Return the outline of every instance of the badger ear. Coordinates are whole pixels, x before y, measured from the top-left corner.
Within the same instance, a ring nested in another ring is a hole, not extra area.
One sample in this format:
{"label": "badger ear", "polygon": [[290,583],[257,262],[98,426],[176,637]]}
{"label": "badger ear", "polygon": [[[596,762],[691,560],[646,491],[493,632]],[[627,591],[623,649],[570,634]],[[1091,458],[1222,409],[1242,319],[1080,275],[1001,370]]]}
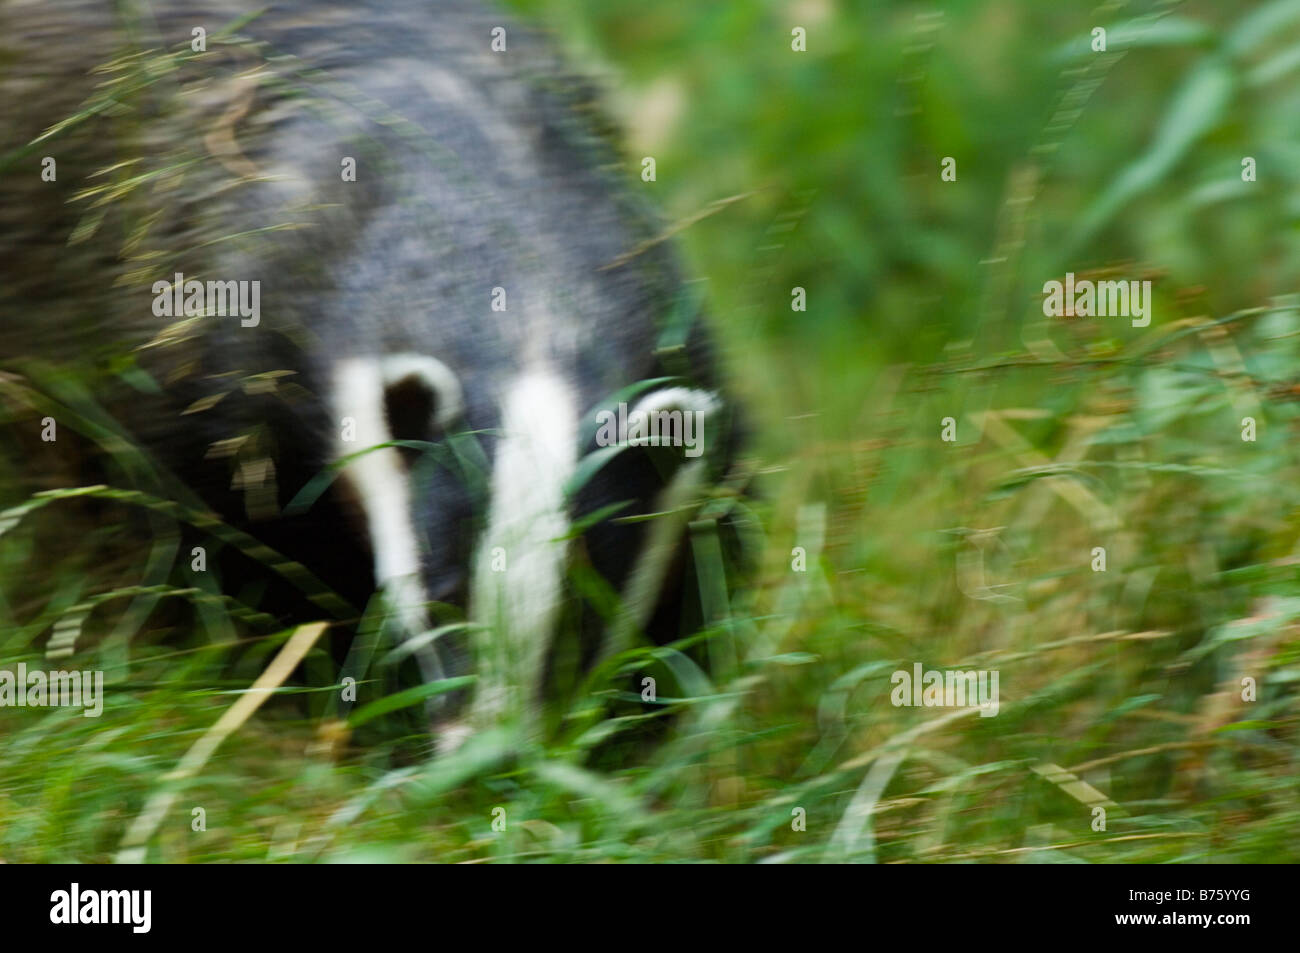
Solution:
{"label": "badger ear", "polygon": [[635,406],[634,410],[647,412],[676,410],[697,412],[709,416],[721,409],[721,401],[715,392],[694,388],[689,388],[677,386],[653,391],[641,399]]}
{"label": "badger ear", "polygon": [[679,386],[659,389],[640,399],[629,415],[629,419],[642,421],[651,433],[658,434],[662,443],[674,448],[674,452],[689,458],[696,458],[707,452],[717,439],[717,425],[722,405],[717,394],[706,390]]}
{"label": "badger ear", "polygon": [[426,441],[448,431],[463,412],[463,398],[461,386],[455,373],[442,362],[428,355],[405,353],[381,357],[381,378],[384,391],[384,408],[391,439]]}

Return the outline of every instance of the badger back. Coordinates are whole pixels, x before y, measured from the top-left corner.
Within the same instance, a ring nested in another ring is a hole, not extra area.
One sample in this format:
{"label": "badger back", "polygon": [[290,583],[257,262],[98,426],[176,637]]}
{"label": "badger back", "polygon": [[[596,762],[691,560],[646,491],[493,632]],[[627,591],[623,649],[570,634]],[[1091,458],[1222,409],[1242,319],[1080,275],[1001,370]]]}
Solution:
{"label": "badger back", "polygon": [[[639,181],[594,118],[590,90],[563,70],[544,41],[475,3],[396,0],[379,10],[348,4],[174,3],[136,20],[75,0],[5,6],[7,140],[33,143],[5,157],[5,225],[20,254],[6,255],[6,309],[69,326],[59,342],[13,333],[1,340],[4,354],[66,359],[69,348],[107,339],[150,345],[143,362],[167,386],[165,396],[129,411],[137,433],[191,478],[226,517],[278,521],[324,467],[341,465],[360,532],[357,545],[316,533],[365,563],[409,634],[425,630],[428,600],[470,598],[486,636],[479,642],[480,708],[489,719],[534,689],[559,598],[572,479],[590,415],[621,388],[663,372],[655,353],[681,281],[671,254],[629,183]],[[436,442],[458,433],[475,433],[482,478],[450,467],[416,467],[394,442]],[[687,374],[708,375],[703,340],[689,339]],[[55,182],[41,182],[37,160],[47,151],[63,166]],[[660,485],[658,478],[632,482],[642,496]],[[431,678],[444,668],[427,652],[422,659]],[[51,267],[43,274],[29,270],[34,255]]]}

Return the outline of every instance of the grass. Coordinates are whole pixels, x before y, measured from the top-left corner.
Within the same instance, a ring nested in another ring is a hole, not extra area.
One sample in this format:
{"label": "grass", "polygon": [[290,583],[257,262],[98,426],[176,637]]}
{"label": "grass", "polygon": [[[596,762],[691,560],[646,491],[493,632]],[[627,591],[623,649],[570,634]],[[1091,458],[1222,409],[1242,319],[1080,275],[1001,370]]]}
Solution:
{"label": "grass", "polygon": [[[527,746],[489,732],[452,758],[427,760],[417,698],[376,650],[347,723],[330,703],[342,673],[322,639],[189,778],[168,777],[302,630],[276,630],[247,593],[222,595],[174,575],[177,509],[109,493],[31,497],[22,468],[40,445],[18,435],[53,404],[128,475],[146,468],[75,379],[7,376],[1,479],[0,518],[0,664],[38,663],[51,635],[76,636],[76,665],[106,670],[111,699],[97,720],[70,710],[0,710],[0,860],[108,862],[151,799],[177,795],[147,845],[149,861],[1258,863],[1300,861],[1297,688],[1300,678],[1300,469],[1294,371],[1300,334],[1294,145],[1300,114],[1285,66],[1300,42],[1298,5],[1122,4],[1064,10],[1032,2],[881,4],[866,12],[832,4],[661,5],[654,18],[624,3],[524,2],[582,62],[619,64],[611,93],[635,153],[660,156],[659,201],[683,222],[724,197],[756,192],[690,224],[680,236],[707,293],[735,385],[756,420],[751,494],[709,496],[687,528],[712,624],[674,647],[629,646],[552,702],[547,737]],[[1147,329],[1116,319],[1044,319],[1042,281],[1101,269],[1155,280],[1155,318]],[[891,705],[892,673],[924,668],[998,671],[1000,713]],[[757,563],[752,585],[728,588],[709,520],[734,505]],[[1159,16],[1111,59],[1080,57],[1092,24]],[[656,679],[665,727],[628,695],[647,673]],[[1242,154],[1270,169],[1253,190],[1237,187]],[[787,53],[790,22],[809,25],[807,58]],[[958,182],[940,180],[939,157],[957,157]],[[791,287],[808,289],[809,311],[790,312]],[[373,605],[360,629],[378,639]],[[349,614],[326,604],[321,621]]]}

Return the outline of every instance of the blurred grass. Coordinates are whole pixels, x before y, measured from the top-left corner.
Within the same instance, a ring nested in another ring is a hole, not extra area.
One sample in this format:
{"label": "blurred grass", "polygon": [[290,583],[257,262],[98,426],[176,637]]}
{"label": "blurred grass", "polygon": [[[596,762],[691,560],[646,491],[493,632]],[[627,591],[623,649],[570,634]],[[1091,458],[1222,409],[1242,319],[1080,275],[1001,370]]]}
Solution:
{"label": "blurred grass", "polygon": [[[791,2],[717,4],[518,0],[577,60],[599,74],[628,137],[629,180],[682,222],[728,196],[756,192],[686,227],[679,236],[705,291],[734,386],[752,408],[758,485],[745,506],[763,528],[756,585],[733,596],[700,639],[714,663],[706,673],[688,648],[633,648],[553,704],[550,740],[519,752],[489,734],[452,759],[426,763],[411,707],[358,725],[349,745],[324,708],[339,673],[323,648],[185,784],[147,854],[153,860],[733,861],[1294,862],[1300,859],[1296,684],[1300,679],[1300,463],[1296,451],[1300,302],[1300,3]],[[156,612],[139,631],[104,642],[124,603],[107,600],[89,615],[78,665],[101,661],[112,683],[103,716],[0,708],[0,860],[111,860],[128,825],[184,754],[259,675],[290,633],[183,590],[162,601],[207,604],[207,610]],[[81,497],[45,505],[0,535],[0,663],[36,662],[55,620],[96,593],[141,585],[157,528]],[[1042,318],[1042,281],[1097,270],[1155,281],[1154,322]],[[891,707],[889,674],[916,664],[1000,670],[1002,706],[997,717]],[[654,745],[635,740],[646,726],[625,685],[652,673],[673,723]],[[0,504],[22,506],[20,469],[34,445],[0,433]],[[706,519],[693,536],[705,586],[718,593]],[[393,671],[376,666],[361,686],[369,703],[398,689]],[[1094,25],[1111,26],[1112,51],[1093,55],[1087,41]],[[108,513],[118,523],[110,535],[73,535]],[[658,182],[639,183],[639,156],[657,156]],[[1258,182],[1240,182],[1241,157],[1258,159]],[[794,25],[808,29],[808,53],[789,51]],[[1098,796],[1108,805],[1106,831],[1091,828]],[[943,156],[957,159],[957,182],[939,180]],[[807,289],[808,311],[790,311],[792,287]],[[206,809],[207,831],[190,830],[191,807]],[[956,419],[957,442],[940,441],[942,418]],[[1241,440],[1244,416],[1259,422],[1256,442]],[[1240,700],[1244,677],[1259,684],[1256,701]],[[1106,571],[1092,571],[1094,546],[1106,548]],[[793,548],[807,551],[807,571],[792,571]],[[7,413],[31,420],[9,389]],[[505,808],[506,830],[493,831],[493,808]],[[10,582],[40,575],[36,594]]]}

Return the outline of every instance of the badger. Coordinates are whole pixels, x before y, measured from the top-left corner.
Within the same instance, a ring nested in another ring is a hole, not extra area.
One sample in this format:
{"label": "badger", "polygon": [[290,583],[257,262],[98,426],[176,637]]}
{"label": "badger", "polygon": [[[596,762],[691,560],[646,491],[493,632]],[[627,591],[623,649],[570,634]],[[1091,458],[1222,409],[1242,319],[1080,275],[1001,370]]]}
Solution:
{"label": "badger", "polygon": [[[601,118],[590,85],[565,70],[547,39],[472,0],[387,0],[383,3],[222,1],[110,5],[82,0],[6,0],[0,7],[3,287],[0,291],[0,367],[24,373],[32,360],[60,363],[113,343],[160,385],[134,394],[121,414],[130,433],[223,519],[248,530],[356,599],[379,592],[399,638],[411,645],[426,680],[467,672],[477,676],[468,707],[437,711],[435,731],[447,749],[477,729],[506,722],[534,731],[551,641],[566,594],[566,564],[576,548],[624,602],[620,627],[644,630],[690,587],[669,579],[629,592],[654,523],[627,518],[659,512],[670,487],[717,477],[732,457],[731,407],[720,393],[695,284],[686,281],[638,172]],[[430,605],[465,607],[470,640],[436,639]],[[650,433],[629,433],[629,421],[664,421]],[[671,446],[686,430],[692,424],[689,453]]]}

